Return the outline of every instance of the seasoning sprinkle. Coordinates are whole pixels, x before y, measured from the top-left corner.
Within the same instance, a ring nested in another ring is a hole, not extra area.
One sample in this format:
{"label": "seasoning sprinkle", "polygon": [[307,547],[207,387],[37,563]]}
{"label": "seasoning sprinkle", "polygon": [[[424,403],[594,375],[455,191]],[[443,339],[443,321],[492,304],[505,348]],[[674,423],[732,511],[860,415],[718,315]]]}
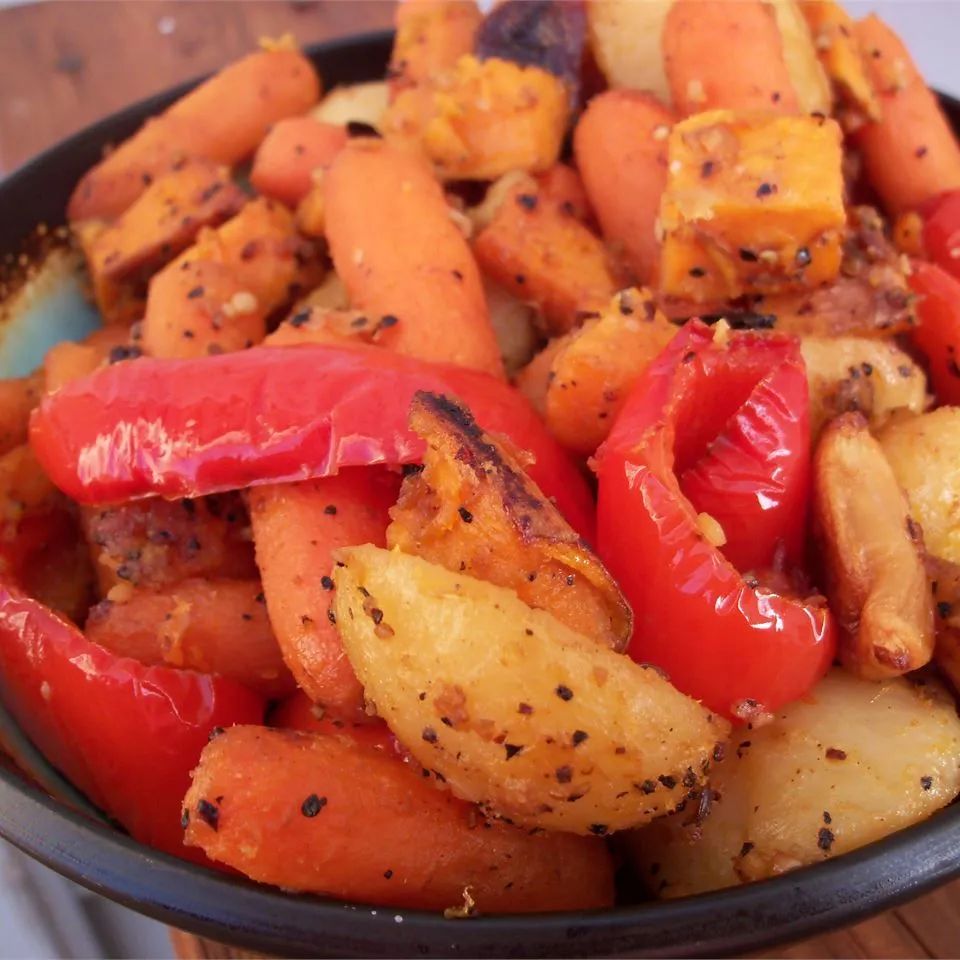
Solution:
{"label": "seasoning sprinkle", "polygon": [[817,846],[825,852],[830,850],[835,840],[835,836],[831,830],[826,827],[822,827],[818,832]]}
{"label": "seasoning sprinkle", "polygon": [[572,735],[572,742],[574,747],[578,746],[589,738],[589,734],[585,731],[577,729],[579,730],[574,731]]}
{"label": "seasoning sprinkle", "polygon": [[334,589],[334,584],[331,577],[325,575],[320,578],[321,587],[325,590],[330,591]]}
{"label": "seasoning sprinkle", "polygon": [[920,781],[921,785],[924,791],[928,791],[932,789],[933,782],[933,778],[930,776],[921,776]]}
{"label": "seasoning sprinkle", "polygon": [[308,818],[312,818],[318,815],[321,810],[327,805],[327,798],[318,796],[317,794],[310,794],[303,802],[300,809],[303,816]]}
{"label": "seasoning sprinkle", "polygon": [[463,506],[458,507],[458,512],[463,522],[468,523],[472,523],[474,518],[472,513]]}
{"label": "seasoning sprinkle", "polygon": [[197,805],[197,815],[214,831],[218,831],[219,815],[219,807],[215,804],[202,798]]}
{"label": "seasoning sprinkle", "polygon": [[565,701],[569,701],[573,699],[574,693],[569,687],[563,684],[559,684],[555,690],[556,695]]}
{"label": "seasoning sprinkle", "polygon": [[556,768],[555,775],[558,782],[563,784],[570,783],[572,779],[573,773],[572,767],[569,765],[563,765]]}
{"label": "seasoning sprinkle", "polygon": [[510,760],[515,756],[521,753],[524,749],[522,745],[518,745],[506,743],[504,744],[506,760]]}
{"label": "seasoning sprinkle", "polygon": [[423,729],[422,734],[422,739],[426,742],[433,744],[437,742],[438,738],[436,731],[431,727],[428,726]]}

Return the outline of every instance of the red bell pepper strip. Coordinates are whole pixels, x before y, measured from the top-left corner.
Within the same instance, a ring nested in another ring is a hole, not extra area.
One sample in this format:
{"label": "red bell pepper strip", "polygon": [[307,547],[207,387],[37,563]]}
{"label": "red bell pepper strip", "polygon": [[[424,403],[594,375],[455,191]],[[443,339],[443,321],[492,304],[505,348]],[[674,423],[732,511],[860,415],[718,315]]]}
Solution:
{"label": "red bell pepper strip", "polygon": [[586,481],[560,446],[552,439],[528,401],[513,387],[487,374],[451,365],[433,364],[372,347],[305,346],[261,348],[188,360],[140,359],[107,367],[46,397],[31,420],[30,443],[52,481],[76,501],[93,504],[121,501],[146,496],[191,497],[260,484],[333,476],[341,467],[419,462],[425,445],[407,426],[410,402],[418,389],[455,395],[467,404],[486,431],[505,433],[516,446],[535,455],[528,473],[556,504],[579,534],[591,540],[594,506]]}
{"label": "red bell pepper strip", "polygon": [[911,330],[911,339],[928,360],[929,375],[937,400],[943,404],[960,405],[960,281],[935,264],[914,260],[908,281],[912,290],[917,296],[917,311],[919,324]]}
{"label": "red bell pepper strip", "polygon": [[960,281],[960,191],[951,191],[940,195],[929,202],[922,208],[921,213],[923,218],[922,245],[926,255],[935,263]]}
{"label": "red bell pepper strip", "polygon": [[190,775],[213,728],[263,722],[264,699],[234,681],[166,667],[147,667],[132,659],[119,657],[86,639],[75,627],[39,603],[0,582],[0,695],[21,728],[51,763],[94,803],[123,825],[135,839],[172,854],[197,860],[196,852],[182,846],[181,803],[190,783]]}
{"label": "red bell pepper strip", "polygon": [[[802,518],[809,473],[809,438],[806,391],[797,381],[798,349],[795,342],[745,333],[732,335],[726,348],[714,344],[710,329],[695,321],[681,332],[635,387],[596,459],[599,478],[598,552],[618,581],[635,613],[635,630],[628,652],[635,660],[660,665],[678,688],[730,718],[743,718],[774,709],[804,694],[832,663],[836,630],[828,609],[818,601],[801,601],[760,586],[753,576],[746,577],[702,534],[695,505],[684,495],[683,482],[692,483],[703,505],[713,477],[710,505],[740,537],[754,524],[768,551],[773,532],[792,540],[798,516]],[[784,497],[770,506],[779,523],[764,523],[757,488]],[[743,484],[736,483],[739,463],[743,467]],[[749,522],[737,522],[738,509]]]}

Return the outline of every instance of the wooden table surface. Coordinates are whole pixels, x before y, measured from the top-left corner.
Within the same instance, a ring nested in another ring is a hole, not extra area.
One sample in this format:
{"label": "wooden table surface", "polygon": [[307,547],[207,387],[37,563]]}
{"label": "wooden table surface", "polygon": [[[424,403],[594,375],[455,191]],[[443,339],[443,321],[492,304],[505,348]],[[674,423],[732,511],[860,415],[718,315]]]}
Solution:
{"label": "wooden table surface", "polygon": [[[105,114],[180,81],[211,70],[253,48],[259,37],[291,32],[303,43],[389,26],[393,3],[379,0],[302,0],[191,2],[92,0],[54,1],[0,9],[0,175],[11,170],[37,152]],[[960,955],[960,881],[870,921],[781,950],[775,956],[795,958],[866,957],[955,957]],[[174,945],[182,957],[219,957],[240,955],[194,937],[175,932]]]}

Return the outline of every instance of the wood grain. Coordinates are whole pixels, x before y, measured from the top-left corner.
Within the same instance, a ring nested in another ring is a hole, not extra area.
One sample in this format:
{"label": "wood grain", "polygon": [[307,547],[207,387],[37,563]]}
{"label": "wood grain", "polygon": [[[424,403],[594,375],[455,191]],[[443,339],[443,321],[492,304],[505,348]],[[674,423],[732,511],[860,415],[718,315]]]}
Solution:
{"label": "wood grain", "polygon": [[[251,49],[260,37],[292,32],[303,43],[389,26],[394,3],[371,0],[284,2],[185,2],[89,0],[55,1],[0,10],[0,174],[94,120],[129,103],[191,77],[208,72]],[[879,958],[950,957],[960,955],[960,881],[878,918],[767,954],[787,958]],[[259,956],[174,930],[170,935],[178,956],[185,958],[242,958]]]}

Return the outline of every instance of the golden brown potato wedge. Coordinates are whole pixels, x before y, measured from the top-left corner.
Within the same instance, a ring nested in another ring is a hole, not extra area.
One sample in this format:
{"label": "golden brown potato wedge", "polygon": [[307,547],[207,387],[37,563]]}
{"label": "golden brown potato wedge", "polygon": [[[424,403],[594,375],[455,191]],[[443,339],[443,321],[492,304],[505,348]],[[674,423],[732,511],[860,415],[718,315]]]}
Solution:
{"label": "golden brown potato wedge", "polygon": [[387,532],[387,544],[452,569],[515,590],[523,602],[550,612],[565,625],[613,649],[623,649],[631,636],[632,614],[617,585],[600,561],[526,474],[515,453],[483,432],[466,409],[444,396],[420,392],[411,407],[410,427],[428,443],[422,471],[406,477]]}
{"label": "golden brown potato wedge", "polygon": [[534,306],[518,298],[488,278],[483,278],[485,296],[491,324],[494,330],[508,376],[512,376],[530,361],[536,348],[538,337],[535,321],[538,312]]}
{"label": "golden brown potato wedge", "polygon": [[334,575],[336,617],[344,645],[369,700],[415,758],[459,796],[522,825],[596,836],[644,823],[671,810],[702,785],[718,741],[726,737],[727,723],[674,689],[655,669],[645,668],[575,632],[547,612],[529,607],[513,590],[447,570],[424,559],[367,545],[342,549]]}
{"label": "golden brown potato wedge", "polygon": [[889,340],[859,337],[804,337],[801,341],[801,351],[805,362],[810,391],[811,431],[815,438],[825,423],[835,416],[848,411],[859,411],[867,418],[872,428],[880,428],[896,411],[907,411],[914,414],[922,413],[928,402],[925,373],[910,356]]}
{"label": "golden brown potato wedge", "polygon": [[822,113],[828,116],[832,111],[831,87],[824,68],[820,62],[811,32],[801,8],[803,4],[794,0],[768,0],[773,7],[782,42],[784,59],[801,111],[805,113]]}
{"label": "golden brown potato wedge", "polygon": [[841,661],[849,670],[866,679],[879,680],[902,674],[925,665],[932,657],[934,641],[933,603],[927,583],[921,529],[909,516],[908,504],[879,443],[871,435],[866,421],[860,413],[845,413],[826,426],[814,457],[814,523],[822,553],[829,603],[845,633],[840,652]]}
{"label": "golden brown potato wedge", "polygon": [[329,124],[340,125],[355,123],[366,124],[380,130],[383,116],[387,108],[389,99],[388,86],[385,80],[334,87],[310,113],[316,119]]}
{"label": "golden brown potato wedge", "polygon": [[723,760],[712,767],[710,814],[702,823],[689,809],[630,835],[632,858],[650,889],[664,897],[681,897],[767,877],[848,852],[925,819],[960,793],[960,724],[953,699],[932,679],[919,686],[899,677],[876,685],[834,668],[807,697],[782,709],[771,724],[733,737]]}
{"label": "golden brown potato wedge", "polygon": [[906,494],[912,516],[923,528],[925,546],[929,554],[956,563],[960,563],[960,409],[953,407],[942,407],[918,417],[895,418],[879,435],[880,443],[897,481]]}

